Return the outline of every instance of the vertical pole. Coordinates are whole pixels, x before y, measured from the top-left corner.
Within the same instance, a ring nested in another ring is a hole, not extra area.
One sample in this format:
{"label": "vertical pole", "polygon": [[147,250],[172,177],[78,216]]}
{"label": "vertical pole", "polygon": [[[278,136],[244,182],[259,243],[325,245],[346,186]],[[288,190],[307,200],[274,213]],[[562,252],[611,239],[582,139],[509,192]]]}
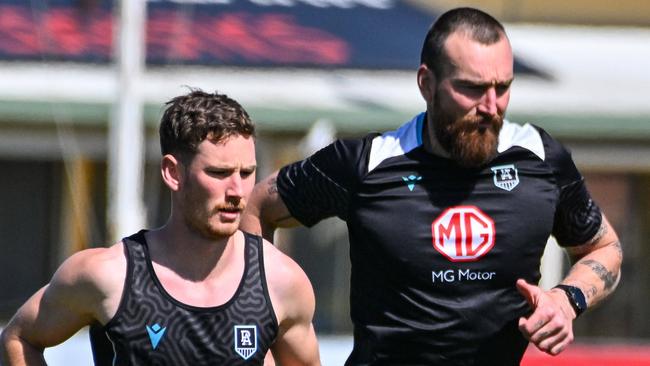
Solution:
{"label": "vertical pole", "polygon": [[143,199],[144,143],[143,108],[141,92],[141,75],[144,68],[145,42],[146,0],[120,0],[119,5],[119,15],[115,21],[116,28],[114,34],[117,70],[116,97],[109,126],[108,189],[108,237],[113,242],[144,227],[146,220]]}

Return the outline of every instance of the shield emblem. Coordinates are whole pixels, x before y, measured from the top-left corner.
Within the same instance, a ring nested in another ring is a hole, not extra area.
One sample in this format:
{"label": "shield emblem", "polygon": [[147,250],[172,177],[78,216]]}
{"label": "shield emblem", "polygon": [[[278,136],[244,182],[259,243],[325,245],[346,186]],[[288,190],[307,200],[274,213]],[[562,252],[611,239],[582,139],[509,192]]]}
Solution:
{"label": "shield emblem", "polygon": [[517,170],[513,164],[498,166],[490,168],[493,172],[493,179],[495,186],[501,189],[508,191],[512,191],[519,183],[518,173]]}
{"label": "shield emblem", "polygon": [[255,325],[234,325],[234,350],[245,360],[251,357],[257,350],[257,329]]}

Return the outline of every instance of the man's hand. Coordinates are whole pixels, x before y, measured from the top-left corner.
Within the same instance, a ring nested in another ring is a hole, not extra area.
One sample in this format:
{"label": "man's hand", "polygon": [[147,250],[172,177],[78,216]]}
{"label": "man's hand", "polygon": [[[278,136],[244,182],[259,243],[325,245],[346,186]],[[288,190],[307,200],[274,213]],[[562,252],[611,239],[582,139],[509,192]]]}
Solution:
{"label": "man's hand", "polygon": [[556,355],[563,351],[574,339],[572,328],[572,322],[576,315],[573,309],[570,305],[564,292],[556,289],[545,291],[537,286],[529,284],[524,279],[520,279],[516,282],[517,290],[525,297],[533,312],[527,317],[521,317],[519,320],[519,328],[523,335],[539,349],[552,355]]}

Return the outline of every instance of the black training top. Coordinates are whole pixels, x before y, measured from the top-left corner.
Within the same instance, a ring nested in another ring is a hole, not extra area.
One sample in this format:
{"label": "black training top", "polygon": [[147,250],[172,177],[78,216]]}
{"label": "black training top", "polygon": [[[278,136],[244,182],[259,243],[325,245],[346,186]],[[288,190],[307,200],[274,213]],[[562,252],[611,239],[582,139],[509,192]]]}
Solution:
{"label": "black training top", "polygon": [[167,293],[154,272],[143,230],[139,232],[123,240],[127,259],[127,274],[121,302],[115,316],[103,327],[99,324],[91,325],[90,336],[95,365],[256,365],[262,365],[266,353],[278,334],[278,324],[268,294],[263,263],[262,239],[245,232],[245,267],[242,279],[233,297],[223,305],[207,308],[190,306],[176,300]]}
{"label": "black training top", "polygon": [[354,349],[345,365],[518,365],[527,345],[517,326],[518,318],[531,310],[514,285],[519,277],[536,284],[540,278],[540,260],[549,236],[553,234],[562,246],[583,244],[595,235],[601,223],[601,213],[590,197],[568,151],[540,128],[527,124],[522,126],[505,121],[500,133],[497,156],[483,168],[463,168],[451,160],[431,155],[424,150],[422,143],[424,112],[394,131],[369,135],[361,139],[339,140],[306,159],[282,168],[277,179],[279,193],[292,215],[308,227],[326,217],[337,216],[347,222],[351,248],[351,315],[354,326]]}

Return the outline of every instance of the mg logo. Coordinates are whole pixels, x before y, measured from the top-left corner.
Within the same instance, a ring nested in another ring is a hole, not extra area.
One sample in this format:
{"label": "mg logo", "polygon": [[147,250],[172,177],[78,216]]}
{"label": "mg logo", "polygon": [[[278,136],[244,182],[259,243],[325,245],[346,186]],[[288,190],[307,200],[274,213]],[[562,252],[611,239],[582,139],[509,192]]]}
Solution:
{"label": "mg logo", "polygon": [[495,237],[495,226],[493,220],[478,208],[474,206],[457,206],[446,209],[432,224],[433,245],[436,250],[453,262],[464,262],[475,261],[489,252],[494,245]]}

